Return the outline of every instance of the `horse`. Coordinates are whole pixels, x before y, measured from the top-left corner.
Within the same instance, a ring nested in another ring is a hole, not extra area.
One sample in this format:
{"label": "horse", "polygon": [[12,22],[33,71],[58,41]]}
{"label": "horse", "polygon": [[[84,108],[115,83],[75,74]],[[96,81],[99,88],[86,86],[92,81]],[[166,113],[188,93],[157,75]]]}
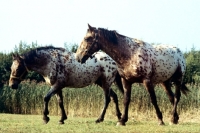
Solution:
{"label": "horse", "polygon": [[[185,59],[180,49],[174,46],[161,44],[159,45],[152,45],[148,43],[138,39],[128,37],[120,34],[114,30],[110,30],[102,28],[91,27],[88,23],[88,28],[87,32],[77,50],[76,55],[76,60],[83,62],[88,58],[95,52],[99,50],[103,51],[111,57],[116,62],[119,74],[120,74],[124,90],[124,108],[122,117],[117,123],[117,125],[124,125],[128,120],[128,110],[130,101],[131,93],[131,85],[134,83],[142,83],[150,95],[151,101],[155,109],[159,123],[160,125],[164,125],[162,113],[158,106],[154,88],[156,84],[161,84],[166,92],[173,107],[171,120],[170,124],[178,124],[179,116],[177,112],[177,106],[181,96],[181,92],[186,95],[189,90],[183,81],[184,74],[186,70],[186,64]],[[170,89],[173,84],[175,87],[175,93]]]}
{"label": "horse", "polygon": [[98,85],[103,89],[105,98],[104,107],[102,112],[100,116],[96,121],[96,123],[103,122],[105,113],[110,101],[111,101],[110,97],[112,98],[115,104],[116,110],[116,115],[119,120],[121,117],[121,113],[119,109],[118,102],[118,98],[115,92],[112,90],[111,85],[115,81],[119,89],[123,94],[123,89],[121,81],[121,77],[119,75],[116,67],[116,63],[106,54],[102,52],[97,52],[93,54],[91,58],[87,60],[85,64],[81,64],[75,60],[75,53],[69,52],[62,48],[50,46],[40,47],[31,50],[21,55],[17,54],[13,54],[13,62],[11,68],[11,72],[9,82],[9,86],[13,89],[17,89],[21,81],[25,79],[25,77],[29,71],[34,71],[42,75],[45,80],[51,87],[49,91],[44,98],[44,103],[43,120],[46,125],[50,119],[48,116],[49,112],[48,108],[48,104],[51,97],[55,94],[57,98],[59,106],[61,110],[61,118],[59,121],[60,124],[64,124],[64,122],[67,118],[64,107],[63,103],[63,99],[62,90],[64,87],[79,88],[85,87],[94,83]]}

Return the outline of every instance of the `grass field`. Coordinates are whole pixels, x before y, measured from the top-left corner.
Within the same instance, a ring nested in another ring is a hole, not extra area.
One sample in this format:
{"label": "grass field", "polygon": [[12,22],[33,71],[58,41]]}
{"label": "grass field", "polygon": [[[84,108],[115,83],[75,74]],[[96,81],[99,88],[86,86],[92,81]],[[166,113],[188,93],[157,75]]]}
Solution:
{"label": "grass field", "polygon": [[[4,113],[0,114],[0,132],[5,133],[95,133],[99,132],[100,133],[152,133],[156,132],[161,133],[180,133],[199,133],[200,131],[200,122],[198,116],[189,116],[190,118],[187,117],[187,115],[183,116],[180,115],[181,119],[178,125],[169,125],[167,120],[166,122],[165,120],[165,125],[163,126],[159,126],[154,118],[149,118],[144,120],[138,119],[133,119],[128,121],[126,125],[127,126],[116,126],[116,119],[112,118],[114,119],[106,118],[103,123],[97,124],[94,122],[97,118],[90,118],[72,117],[68,117],[68,120],[66,120],[64,125],[59,125],[58,122],[60,116],[50,116],[50,120],[48,124],[43,124],[42,117],[42,115],[28,115],[6,114],[2,114]],[[191,118],[194,117],[194,119]]]}

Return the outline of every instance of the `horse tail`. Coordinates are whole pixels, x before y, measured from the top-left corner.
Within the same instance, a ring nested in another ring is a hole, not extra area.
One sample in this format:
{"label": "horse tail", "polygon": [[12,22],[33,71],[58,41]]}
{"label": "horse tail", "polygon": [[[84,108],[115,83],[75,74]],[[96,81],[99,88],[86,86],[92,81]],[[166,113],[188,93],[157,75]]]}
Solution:
{"label": "horse tail", "polygon": [[188,91],[189,92],[191,91],[186,87],[185,83],[182,83],[181,86],[181,92],[185,95],[187,95]]}
{"label": "horse tail", "polygon": [[121,93],[124,93],[123,85],[122,84],[121,77],[117,71],[117,73],[115,77],[115,82]]}

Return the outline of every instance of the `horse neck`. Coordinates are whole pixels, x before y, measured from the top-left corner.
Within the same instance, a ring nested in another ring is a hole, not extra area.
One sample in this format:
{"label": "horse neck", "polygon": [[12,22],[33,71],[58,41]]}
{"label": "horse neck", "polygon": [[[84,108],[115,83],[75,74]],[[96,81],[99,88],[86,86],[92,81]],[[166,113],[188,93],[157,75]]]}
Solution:
{"label": "horse neck", "polygon": [[[101,46],[101,50],[108,54],[117,64],[123,65],[127,64],[124,62],[129,59],[130,57],[131,59],[131,52],[134,52],[130,50],[130,46],[131,47],[129,43],[133,42],[131,38],[123,37],[119,37],[118,42],[118,44],[115,44],[106,40],[105,40],[101,42],[100,41]],[[126,43],[129,42],[128,44]]]}
{"label": "horse neck", "polygon": [[44,54],[43,54],[39,52],[37,54],[33,56],[31,55],[24,57],[25,64],[27,67],[29,71],[34,71],[38,73],[43,75],[44,69],[45,71],[45,66],[48,64],[45,64],[49,61],[46,61],[50,59],[48,58],[44,58]]}

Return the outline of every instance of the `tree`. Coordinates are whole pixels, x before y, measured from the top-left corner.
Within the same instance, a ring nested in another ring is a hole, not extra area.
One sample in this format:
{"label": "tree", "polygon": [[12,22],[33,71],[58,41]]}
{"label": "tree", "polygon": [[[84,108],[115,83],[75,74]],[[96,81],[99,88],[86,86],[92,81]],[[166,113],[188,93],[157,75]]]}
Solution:
{"label": "tree", "polygon": [[70,51],[75,53],[76,52],[78,48],[78,44],[74,44],[71,49],[72,50]]}
{"label": "tree", "polygon": [[71,52],[75,52],[74,53],[76,52],[78,48],[78,44],[76,43],[64,43],[64,45],[65,49]]}
{"label": "tree", "polygon": [[185,75],[184,82],[189,83],[196,83],[200,82],[200,62],[199,64],[200,60],[200,51],[196,51],[195,48],[192,48],[190,52],[184,54],[186,59],[186,71]]}
{"label": "tree", "polygon": [[0,88],[3,84],[8,83],[9,78],[11,70],[10,67],[11,67],[12,59],[11,54],[8,54],[0,53]]}

